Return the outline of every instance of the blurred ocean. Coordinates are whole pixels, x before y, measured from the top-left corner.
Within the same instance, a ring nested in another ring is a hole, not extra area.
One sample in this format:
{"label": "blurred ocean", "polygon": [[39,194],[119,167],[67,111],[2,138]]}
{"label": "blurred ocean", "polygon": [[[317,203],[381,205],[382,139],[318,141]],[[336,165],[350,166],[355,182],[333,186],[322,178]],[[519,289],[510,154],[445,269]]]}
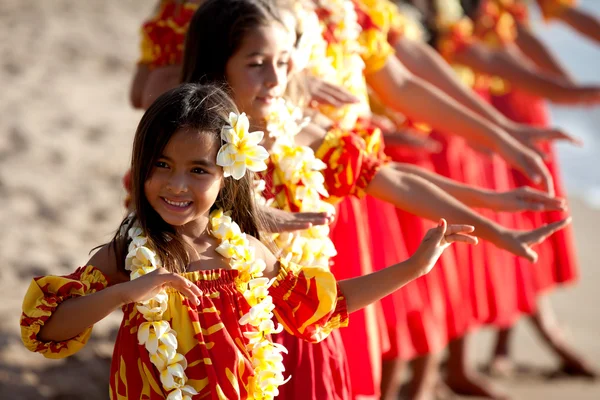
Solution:
{"label": "blurred ocean", "polygon": [[[600,208],[600,106],[588,107],[562,107],[551,105],[551,116],[553,124],[567,129],[571,133],[584,140],[585,145],[582,149],[562,144],[557,147],[562,166],[564,182],[570,195],[580,197],[592,206]],[[555,52],[565,66],[579,82],[600,84],[600,46],[578,35],[567,26],[559,22],[545,24],[533,9],[534,22],[533,28]],[[591,11],[596,15],[600,15],[600,0],[580,0],[580,7]]]}

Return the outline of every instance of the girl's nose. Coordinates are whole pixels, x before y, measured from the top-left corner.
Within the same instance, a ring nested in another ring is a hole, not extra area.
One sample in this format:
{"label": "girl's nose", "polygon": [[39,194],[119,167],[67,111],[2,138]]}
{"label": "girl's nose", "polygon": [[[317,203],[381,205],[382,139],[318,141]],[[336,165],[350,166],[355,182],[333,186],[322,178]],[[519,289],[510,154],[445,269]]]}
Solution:
{"label": "girl's nose", "polygon": [[187,181],[184,175],[180,174],[174,174],[174,175],[170,177],[169,182],[168,180],[166,189],[175,194],[178,193],[187,192]]}

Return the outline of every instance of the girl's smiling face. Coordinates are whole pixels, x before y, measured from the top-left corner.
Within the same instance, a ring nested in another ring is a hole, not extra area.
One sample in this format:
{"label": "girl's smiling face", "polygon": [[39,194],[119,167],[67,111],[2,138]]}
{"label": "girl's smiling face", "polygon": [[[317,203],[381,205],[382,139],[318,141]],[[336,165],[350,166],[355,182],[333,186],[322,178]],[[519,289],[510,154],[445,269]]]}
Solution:
{"label": "girl's smiling face", "polygon": [[201,219],[207,219],[211,208],[217,199],[224,178],[222,168],[216,164],[216,158],[220,145],[214,133],[185,129],[180,129],[171,137],[162,154],[153,167],[149,179],[145,182],[144,189],[147,200],[155,211],[161,216],[164,221],[173,226],[182,226]]}
{"label": "girl's smiling face", "polygon": [[245,35],[239,48],[227,62],[225,71],[225,75],[229,85],[232,89],[232,95],[239,109],[247,114],[253,124],[259,124],[268,116],[272,106],[278,98],[282,97],[286,89],[293,47],[294,35],[278,22],[272,23],[258,27]]}

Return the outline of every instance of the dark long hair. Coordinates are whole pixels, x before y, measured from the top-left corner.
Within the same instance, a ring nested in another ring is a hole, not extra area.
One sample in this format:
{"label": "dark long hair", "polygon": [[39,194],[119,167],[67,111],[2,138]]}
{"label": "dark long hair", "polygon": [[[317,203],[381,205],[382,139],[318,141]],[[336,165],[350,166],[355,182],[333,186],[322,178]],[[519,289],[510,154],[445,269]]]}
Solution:
{"label": "dark long hair", "polygon": [[254,29],[274,21],[283,23],[273,0],[208,0],[198,8],[191,20],[186,38],[181,79],[182,82],[207,83],[215,83],[226,85],[225,71],[227,62],[241,45],[245,35]]}
{"label": "dark long hair", "polygon": [[[164,267],[173,272],[182,272],[189,263],[189,259],[183,243],[174,227],[165,222],[149,203],[144,190],[145,182],[150,178],[155,164],[162,154],[168,142],[176,132],[183,129],[212,134],[215,140],[221,143],[220,133],[222,126],[229,123],[229,112],[238,112],[235,104],[225,92],[215,85],[184,84],[161,95],[148,109],[142,117],[135,135],[132,156],[132,202],[134,206],[134,216],[123,221],[119,230],[111,243],[114,248],[120,270],[124,270],[124,261],[126,253],[126,232],[136,221],[144,231],[151,245],[161,260]],[[236,180],[232,177],[223,178],[223,185],[211,210],[218,208],[232,212],[232,218],[240,227],[242,231],[258,238],[260,230],[264,232],[262,218],[254,203],[253,174],[248,170],[242,179]]]}

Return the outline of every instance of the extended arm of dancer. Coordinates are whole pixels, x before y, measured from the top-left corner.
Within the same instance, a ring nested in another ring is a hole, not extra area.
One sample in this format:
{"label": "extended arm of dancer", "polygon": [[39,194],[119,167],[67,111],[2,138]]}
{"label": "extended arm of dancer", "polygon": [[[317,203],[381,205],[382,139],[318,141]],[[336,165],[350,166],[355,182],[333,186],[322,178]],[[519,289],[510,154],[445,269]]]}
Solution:
{"label": "extended arm of dancer", "polygon": [[456,62],[463,64],[483,73],[498,76],[510,82],[522,90],[557,103],[563,103],[572,104],[577,103],[596,102],[600,100],[600,88],[592,86],[577,86],[566,80],[545,74],[538,70],[533,63],[524,58],[514,46],[509,46],[496,50],[490,49],[479,43],[474,43],[455,55]]}
{"label": "extended arm of dancer", "polygon": [[435,221],[445,217],[450,223],[467,224],[475,227],[478,237],[489,241],[500,248],[532,261],[537,260],[537,255],[530,245],[539,243],[552,233],[568,224],[569,220],[564,220],[554,224],[550,224],[531,231],[518,231],[500,226],[499,224],[480,215],[432,183],[418,176],[398,170],[392,167],[385,167],[380,169],[366,189],[367,194],[392,204],[401,209],[418,216]]}
{"label": "extended arm of dancer", "polygon": [[438,226],[428,231],[421,244],[414,254],[407,260],[376,272],[360,277],[339,281],[339,286],[346,299],[349,313],[359,310],[376,301],[394,292],[413,280],[428,273],[434,266],[436,262],[446,248],[453,242],[462,242],[476,245],[478,239],[468,234],[473,231],[473,227],[466,225],[448,225],[443,219]]}
{"label": "extended arm of dancer", "polygon": [[413,74],[435,86],[461,104],[478,114],[501,127],[507,127],[511,122],[492,106],[480,99],[473,91],[458,80],[454,71],[446,61],[435,51],[431,47],[424,43],[405,38],[401,38],[395,46],[396,55],[405,67]]}
{"label": "extended arm of dancer", "polygon": [[367,76],[369,84],[384,104],[406,115],[415,121],[424,122],[439,131],[458,134],[464,137],[470,142],[474,142],[499,154],[512,166],[520,170],[536,183],[541,183],[549,193],[553,193],[553,185],[551,176],[541,158],[531,150],[526,148],[504,130],[452,100],[438,89],[409,73],[395,57],[390,57],[383,68]]}
{"label": "extended arm of dancer", "polygon": [[[401,38],[396,46],[396,55],[405,67],[413,74],[432,84],[461,104],[505,130],[532,149],[536,149],[534,142],[538,140],[565,140],[577,143],[575,139],[559,130],[541,128],[518,124],[510,120],[492,106],[484,101],[471,90],[459,81],[454,71],[438,53],[424,43],[404,38]],[[560,65],[552,58],[552,54],[529,32],[527,36],[523,37],[519,36],[527,46],[527,51],[558,71],[558,75],[569,79],[565,72],[560,69]]]}
{"label": "extended arm of dancer", "polygon": [[540,211],[565,210],[565,203],[563,199],[553,197],[544,192],[527,187],[523,187],[503,192],[499,192],[492,190],[476,187],[456,181],[412,164],[392,162],[388,165],[397,170],[402,172],[416,175],[432,183],[453,197],[470,207],[477,208],[487,208],[496,211],[505,211],[509,212],[524,211]]}
{"label": "extended arm of dancer", "polygon": [[597,17],[575,7],[570,7],[562,12],[558,17],[558,18],[583,35],[599,43],[600,43],[600,19]]}
{"label": "extended arm of dancer", "polygon": [[522,54],[529,58],[538,68],[550,74],[557,76],[566,81],[570,82],[574,81],[568,72],[550,50],[534,33],[531,29],[521,24],[517,24],[518,34],[515,42]]}

